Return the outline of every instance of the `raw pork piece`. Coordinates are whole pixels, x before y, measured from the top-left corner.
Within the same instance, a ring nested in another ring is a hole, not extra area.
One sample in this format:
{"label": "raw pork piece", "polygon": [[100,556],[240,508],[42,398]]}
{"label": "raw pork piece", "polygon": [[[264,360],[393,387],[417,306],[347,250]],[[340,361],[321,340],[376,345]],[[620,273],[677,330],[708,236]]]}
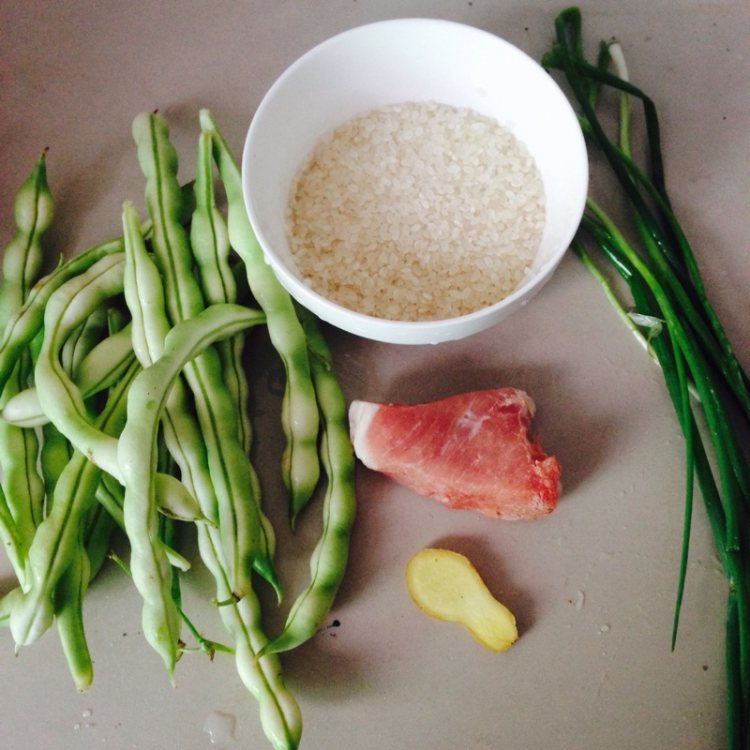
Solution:
{"label": "raw pork piece", "polygon": [[537,441],[528,437],[528,429],[535,411],[534,402],[524,391],[508,387],[464,393],[423,404],[381,404],[353,400],[349,412],[351,436],[356,456],[368,467],[384,474],[424,496],[433,498],[451,507],[477,510],[489,516],[510,519],[532,519],[546,514],[554,509],[560,493],[560,464],[555,457],[545,455]]}

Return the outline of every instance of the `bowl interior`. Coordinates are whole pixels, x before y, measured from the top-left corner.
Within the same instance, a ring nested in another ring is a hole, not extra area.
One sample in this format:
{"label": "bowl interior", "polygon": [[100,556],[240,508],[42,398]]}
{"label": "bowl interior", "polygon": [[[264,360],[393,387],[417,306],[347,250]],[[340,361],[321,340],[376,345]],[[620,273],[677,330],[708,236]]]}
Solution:
{"label": "bowl interior", "polygon": [[564,253],[578,225],[583,209],[588,179],[586,153],[580,128],[568,101],[554,81],[531,57],[498,37],[470,26],[433,19],[405,19],[375,23],[353,29],[323,42],[292,64],[267,93],[250,125],[243,155],[243,177],[248,213],[266,255],[291,293],[320,314],[320,301],[305,288],[289,251],[285,227],[290,186],[302,163],[323,135],[346,121],[381,106],[406,101],[436,101],[459,107],[468,107],[496,119],[524,143],[536,161],[544,185],[546,218],[542,238],[532,272],[515,292],[495,307],[510,307],[545,281]]}

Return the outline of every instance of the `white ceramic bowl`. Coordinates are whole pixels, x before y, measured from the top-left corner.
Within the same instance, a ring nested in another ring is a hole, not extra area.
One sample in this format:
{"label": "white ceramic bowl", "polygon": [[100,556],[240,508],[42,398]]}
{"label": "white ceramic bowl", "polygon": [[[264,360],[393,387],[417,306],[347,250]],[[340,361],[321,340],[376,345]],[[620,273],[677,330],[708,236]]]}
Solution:
{"label": "white ceramic bowl", "polygon": [[[464,337],[489,327],[528,302],[548,280],[569,246],[583,213],[588,183],[587,156],[582,132],[568,100],[547,72],[527,54],[498,37],[470,26],[434,19],[402,19],[374,23],[349,30],[324,41],[293,63],[272,86],[260,104],[248,130],[242,161],[244,196],[249,217],[266,257],[283,285],[297,301],[328,322],[346,331],[376,340],[404,344],[434,343]],[[426,321],[394,321],[364,315],[330,301],[308,287],[295,267],[286,238],[286,215],[290,186],[303,162],[323,135],[339,125],[378,107],[405,101],[435,101],[458,107],[467,107],[496,119],[522,141],[536,161],[544,185],[546,218],[541,243],[530,274],[512,294],[495,304],[461,317]]]}

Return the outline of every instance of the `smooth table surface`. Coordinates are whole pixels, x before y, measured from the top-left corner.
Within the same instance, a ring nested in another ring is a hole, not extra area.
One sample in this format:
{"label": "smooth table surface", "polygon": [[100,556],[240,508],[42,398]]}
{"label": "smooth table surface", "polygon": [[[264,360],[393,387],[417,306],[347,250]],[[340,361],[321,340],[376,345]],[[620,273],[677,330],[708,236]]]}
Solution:
{"label": "smooth table surface", "polygon": [[[683,445],[660,374],[616,316],[586,269],[570,254],[548,286],[529,306],[489,331],[459,342],[423,347],[394,347],[327,330],[347,399],[420,401],[463,390],[504,384],[526,389],[536,401],[542,445],[563,462],[564,494],[554,514],[533,523],[505,523],[442,508],[358,467],[359,508],[347,577],[326,625],[311,642],[283,659],[289,684],[300,702],[305,724],[302,747],[312,750],[452,749],[652,750],[722,748],[724,713],[723,631],[726,582],[716,558],[701,504],[697,502],[685,600],[677,649],[669,651],[682,522]],[[0,240],[7,243],[12,231],[12,196],[42,148],[49,146],[49,180],[58,208],[49,242],[68,254],[119,232],[121,203],[128,198],[142,206],[142,184],[129,127],[138,111],[158,109],[169,119],[186,179],[194,166],[198,109],[209,107],[238,155],[253,111],[277,75],[302,52],[336,32],[368,21],[405,16],[442,17],[472,24],[503,36],[538,59],[552,42],[554,17],[565,5],[555,2],[412,0],[187,0],[183,2],[26,2],[0,5],[2,52],[0,59]],[[581,3],[589,52],[601,38],[617,37],[624,45],[632,79],[655,99],[661,116],[667,176],[676,210],[695,248],[708,289],[744,365],[749,368],[750,106],[750,6],[744,2],[605,0]],[[241,686],[231,658],[184,655],[171,688],[159,661],[140,636],[140,604],[131,584],[110,565],[89,592],[85,613],[95,669],[94,686],[84,695],[74,691],[54,630],[15,657],[9,632],[0,632],[0,703],[3,707],[2,746],[8,750],[265,748],[255,702]],[[510,651],[495,656],[458,628],[429,619],[417,611],[404,588],[404,564],[416,549],[440,543],[470,554],[494,592],[517,614],[522,637]],[[278,364],[261,342],[251,370],[260,467],[267,503],[280,495],[277,467]],[[295,540],[280,534],[289,591],[302,584],[316,529],[316,510],[310,511]],[[184,594],[196,621],[219,639],[223,635],[209,604],[209,578],[198,570]],[[269,628],[278,627],[284,613],[270,610]],[[3,562],[3,591],[13,583]]]}

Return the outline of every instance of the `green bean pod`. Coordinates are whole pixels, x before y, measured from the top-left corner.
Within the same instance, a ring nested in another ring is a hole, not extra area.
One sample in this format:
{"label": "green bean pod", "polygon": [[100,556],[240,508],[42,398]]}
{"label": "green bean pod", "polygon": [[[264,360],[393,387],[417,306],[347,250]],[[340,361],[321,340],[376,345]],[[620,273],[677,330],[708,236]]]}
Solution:
{"label": "green bean pod", "polygon": [[321,444],[322,461],[328,480],[323,506],[323,530],[310,559],[310,582],[292,605],[283,630],[265,648],[265,652],[281,652],[297,647],[315,634],[330,610],[346,570],[351,532],[355,516],[356,506],[354,475],[355,462],[347,422],[347,409],[345,399],[333,371],[333,363],[329,349],[312,313],[300,308],[299,312],[306,334],[311,355],[312,375],[323,425]]}
{"label": "green bean pod", "polygon": [[253,232],[245,209],[239,170],[231,152],[208,111],[203,109],[200,114],[201,128],[212,135],[213,153],[226,194],[228,205],[228,228],[231,244],[244,263],[251,292],[268,319],[267,325],[271,342],[282,359],[287,377],[282,406],[282,425],[287,441],[282,463],[284,481],[291,494],[291,516],[292,522],[312,495],[319,479],[320,467],[317,447],[319,418],[312,381],[305,337],[290,297],[265,261],[262,251]]}
{"label": "green bean pod", "polygon": [[26,552],[28,545],[28,540],[20,534],[7,502],[0,484],[0,540],[15,574],[20,584],[25,586],[26,575],[25,571],[26,565]]}
{"label": "green bean pod", "polygon": [[[53,599],[55,588],[80,546],[80,537],[86,516],[96,498],[96,491],[101,479],[101,469],[80,452],[76,451],[57,478],[49,513],[36,531],[28,553],[28,566],[29,588],[14,607],[10,625],[14,640],[18,646],[32,644],[51,626],[55,611]],[[140,368],[137,363],[132,365],[127,374],[110,393],[103,411],[97,420],[97,426],[104,433],[111,435],[117,434],[124,424],[127,392]]]}
{"label": "green bean pod", "polygon": [[0,627],[9,627],[10,621],[10,616],[14,605],[16,601],[22,594],[20,587],[14,587],[0,597]]}
{"label": "green bean pod", "polygon": [[[94,245],[64,261],[60,261],[57,268],[36,283],[31,289],[24,305],[13,313],[4,328],[0,344],[0,391],[2,390],[19,355],[27,346],[31,344],[42,329],[45,308],[50,297],[61,285],[84,272],[103,257],[123,252],[122,238],[114,238]],[[183,196],[183,211],[179,218],[183,223],[187,220],[192,210],[192,183],[180,188]],[[152,233],[151,221],[147,219],[142,224],[143,235],[148,239]]]}
{"label": "green bean pod", "polygon": [[42,427],[42,445],[40,453],[40,466],[45,488],[45,493],[47,500],[47,514],[51,510],[54,488],[60,475],[72,456],[73,450],[69,442],[52,423],[46,422]]}
{"label": "green bean pod", "polygon": [[[25,303],[41,269],[43,258],[41,238],[53,219],[53,201],[47,184],[45,154],[37,160],[33,170],[17,192],[14,207],[16,231],[3,253],[3,281],[0,287],[0,324],[5,326],[11,315]],[[44,492],[44,485],[37,469],[39,444],[35,434],[18,428],[0,420],[0,473],[5,507],[14,521],[15,530],[4,531],[2,535],[19,546],[10,554],[20,581],[25,584],[22,561],[36,527],[41,520]],[[31,370],[31,359],[28,351],[19,351],[18,357],[11,367],[1,389],[0,404],[26,387]]]}
{"label": "green bean pod", "polygon": [[153,113],[142,113],[135,118],[132,125],[132,134],[137,148],[138,160],[146,180],[145,198],[149,216],[153,224],[153,240],[154,250],[160,260],[167,296],[168,313],[173,323],[189,318],[201,310],[204,306],[193,272],[193,262],[188,236],[180,220],[184,210],[184,197],[177,181],[177,155],[169,139],[167,122],[160,115]]}
{"label": "green bean pod", "polygon": [[75,379],[82,393],[85,398],[112,387],[122,376],[129,366],[134,356],[132,346],[130,324],[120,330],[108,336],[100,342],[83,358],[75,372]]}
{"label": "green bean pod", "polygon": [[[125,531],[123,507],[124,503],[124,490],[118,481],[104,473],[96,490],[96,499],[119,529]],[[164,542],[164,550],[171,565],[180,571],[187,572],[191,566],[190,562],[169,544]],[[169,493],[161,493],[158,489],[158,475],[157,477],[157,499]],[[92,560],[92,570],[96,569]],[[163,509],[158,507],[159,511],[163,513]]]}
{"label": "green bean pod", "polygon": [[[213,184],[212,135],[205,131],[200,134],[194,186],[195,204],[190,230],[191,243],[197,266],[198,277],[206,304],[237,302],[237,285],[234,273],[229,263],[230,247],[226,224],[216,204]],[[220,362],[225,386],[233,401],[238,423],[238,440],[248,458],[252,447],[252,427],[249,414],[249,387],[243,364],[244,336],[240,335],[219,343],[215,346]],[[275,533],[270,521],[261,511],[261,522],[264,532],[268,558],[273,559],[275,543]],[[254,466],[249,465],[255,495],[260,503],[261,488]]]}
{"label": "green bean pod", "polygon": [[88,587],[90,576],[89,559],[80,539],[72,555],[71,562],[61,577],[55,591],[55,612],[59,637],[71,676],[78,692],[84,692],[89,688],[93,679],[93,665],[84,630],[83,615],[83,599]]}
{"label": "green bean pod", "polygon": [[21,546],[19,552],[22,556],[41,519],[44,493],[43,481],[37,469],[39,442],[34,431],[21,428],[0,419],[0,467],[2,471],[2,486],[5,504],[11,514]]}
{"label": "green bean pod", "polygon": [[4,281],[0,290],[0,326],[4,327],[14,312],[24,304],[33,285],[36,281],[43,262],[43,253],[41,245],[41,237],[51,223],[53,214],[53,202],[46,179],[46,163],[45,154],[41,154],[33,170],[17,192],[14,207],[14,216],[17,229],[14,236],[4,250],[3,259],[3,271]]}
{"label": "green bean pod", "polygon": [[[44,497],[44,484],[37,468],[39,453],[39,441],[34,431],[23,429],[0,418],[0,468],[1,482],[6,504],[16,524],[20,540],[30,540],[41,520]],[[0,402],[6,401],[25,388],[29,381],[31,370],[31,359],[28,352],[24,352],[14,368],[9,379],[6,383]]]}
{"label": "green bean pod", "polygon": [[97,574],[108,554],[115,523],[111,517],[97,502],[90,510],[85,531],[82,527],[70,564],[61,577],[55,589],[55,610],[57,629],[69,670],[77,690],[82,693],[89,688],[93,679],[93,665],[85,633],[83,615],[83,601],[90,582]]}
{"label": "green bean pod", "polygon": [[[194,186],[195,208],[190,228],[191,243],[197,266],[198,277],[206,304],[226,302],[237,303],[237,288],[234,274],[229,264],[230,246],[226,223],[216,205],[213,185],[212,135],[205,131],[200,134]],[[249,392],[246,375],[242,363],[245,337],[239,336],[231,340],[218,343],[216,347],[222,366],[226,386],[238,407],[240,444],[248,455],[251,449],[252,433],[248,410]]]}
{"label": "green bean pod", "polygon": [[91,314],[66,340],[61,350],[60,355],[61,362],[64,368],[76,383],[80,378],[79,371],[81,364],[95,346],[103,340],[105,336],[108,315],[106,307],[100,307]]}
{"label": "green bean pod", "polygon": [[190,227],[190,240],[198,272],[198,277],[206,303],[235,302],[237,297],[236,282],[229,263],[230,245],[226,224],[216,204],[212,168],[212,135],[204,130],[199,137],[194,188],[195,204]]}
{"label": "green bean pod", "polygon": [[0,412],[0,419],[6,423],[18,427],[30,428],[47,424],[48,420],[40,405],[36,388],[32,386],[16,394],[10,398]]}
{"label": "green bean pod", "polygon": [[117,455],[122,471],[125,490],[124,513],[125,526],[131,546],[131,571],[134,582],[143,599],[143,631],[150,645],[161,655],[170,676],[174,669],[179,635],[179,617],[170,593],[171,574],[164,548],[157,544],[158,524],[153,476],[156,465],[156,449],[159,424],[172,385],[187,363],[216,341],[235,334],[247,327],[264,322],[263,313],[235,305],[216,305],[173,327],[167,335],[162,356],[135,379],[128,398],[128,418],[119,440]]}
{"label": "green bean pod", "polygon": [[302,720],[299,707],[294,697],[285,684],[279,659],[275,654],[260,655],[268,641],[263,630],[261,609],[256,594],[251,592],[237,602],[232,596],[232,585],[222,558],[220,539],[216,531],[202,524],[198,529],[198,540],[201,557],[216,581],[216,597],[218,601],[227,602],[219,611],[225,627],[233,639],[237,671],[243,683],[259,703],[261,724],[266,735],[275,750],[293,750],[298,747],[302,730]]}
{"label": "green bean pod", "polygon": [[[83,628],[82,601],[87,586],[84,582],[84,574],[87,561],[83,559],[85,555],[81,549],[76,549],[72,556],[73,560],[61,577],[54,593],[54,604],[59,636],[74,684],[79,691],[83,691],[90,685],[93,673],[93,667]],[[71,459],[71,450],[68,442],[54,426],[48,423],[43,430],[44,440],[42,446],[41,463],[48,505],[47,512],[51,514],[55,487],[60,476]]]}
{"label": "green bean pod", "polygon": [[116,477],[120,474],[116,456],[116,439],[104,434],[89,421],[86,407],[80,392],[60,364],[59,351],[67,335],[108,299],[122,292],[124,261],[123,254],[107,255],[82,273],[63,284],[49,297],[44,314],[44,338],[35,370],[35,377],[40,405],[51,422],[86,456],[107,472]]}
{"label": "green bean pod", "polygon": [[5,327],[0,344],[0,390],[4,387],[20,355],[34,340],[42,329],[47,302],[60,286],[83,273],[104,257],[122,252],[122,240],[116,239],[95,245],[58,266],[55,270],[40,280],[33,286],[25,303],[12,314]]}
{"label": "green bean pod", "polygon": [[[125,203],[123,210],[123,233],[127,258],[124,283],[125,296],[133,319],[132,332],[133,348],[143,366],[149,366],[161,355],[170,324],[166,317],[161,277],[154,263],[147,254],[136,211],[131,203]],[[206,454],[201,434],[188,405],[188,399],[181,379],[177,378],[169,394],[162,419],[167,447],[179,467],[183,480],[197,499],[203,511],[202,516],[216,523],[216,499],[208,474]],[[184,517],[184,513],[172,513],[172,517]]]}
{"label": "green bean pod", "polygon": [[[129,324],[125,329],[102,340],[76,365],[75,382],[84,400],[109,388],[120,379],[133,360],[134,356],[132,348]],[[48,419],[39,402],[36,387],[30,387],[16,394],[9,399],[2,410],[1,415],[5,421],[18,426],[27,427],[41,426],[47,423]]]}
{"label": "green bean pod", "polygon": [[[121,479],[121,470],[117,460],[117,439],[105,433],[91,423],[80,391],[60,365],[59,350],[68,335],[105,301],[123,291],[125,257],[121,254],[106,256],[82,273],[63,284],[50,296],[45,311],[44,339],[35,371],[39,401],[46,416],[80,452],[102,469],[117,479]],[[156,482],[164,507],[184,507],[191,504],[190,491],[180,482],[167,474],[157,473]]]}
{"label": "green bean pod", "polygon": [[99,485],[96,490],[96,497],[98,502],[121,530],[125,529],[123,511],[124,491],[120,483],[115,480],[108,475],[104,474],[101,478]]}
{"label": "green bean pod", "polygon": [[[124,283],[125,298],[132,317],[132,349],[144,368],[150,365],[163,353],[164,340],[171,326],[166,316],[165,303],[161,276],[155,264],[147,253],[135,208],[130,202],[123,206],[123,235],[125,240],[126,260]],[[213,523],[217,522],[216,496],[208,472],[206,449],[182,378],[177,378],[168,396],[162,421],[167,447],[179,467],[182,480],[194,495],[201,508],[204,517]]]}
{"label": "green bean pod", "polygon": [[[239,441],[236,409],[224,385],[220,361],[214,348],[208,348],[185,368],[185,376],[194,397],[197,414],[207,451],[209,471],[216,490],[218,519],[228,560],[232,569],[236,595],[240,596],[252,588],[252,572],[253,568],[279,591],[278,581],[269,554],[255,489],[252,469]],[[135,118],[132,128],[141,168],[146,178],[146,201],[154,228],[153,245],[163,274],[168,313],[173,323],[191,318],[204,309],[204,300],[192,270],[194,261],[187,234],[176,218],[180,210],[181,196],[177,179],[177,160],[166,121],[156,114],[142,114]]]}
{"label": "green bean pod", "polygon": [[[93,580],[98,574],[104,564],[111,549],[112,537],[118,526],[116,521],[100,503],[96,502],[90,510],[86,522],[84,537],[83,541],[89,564],[89,580]],[[98,502],[99,496],[99,487],[94,494]],[[100,478],[100,487],[102,482]]]}

